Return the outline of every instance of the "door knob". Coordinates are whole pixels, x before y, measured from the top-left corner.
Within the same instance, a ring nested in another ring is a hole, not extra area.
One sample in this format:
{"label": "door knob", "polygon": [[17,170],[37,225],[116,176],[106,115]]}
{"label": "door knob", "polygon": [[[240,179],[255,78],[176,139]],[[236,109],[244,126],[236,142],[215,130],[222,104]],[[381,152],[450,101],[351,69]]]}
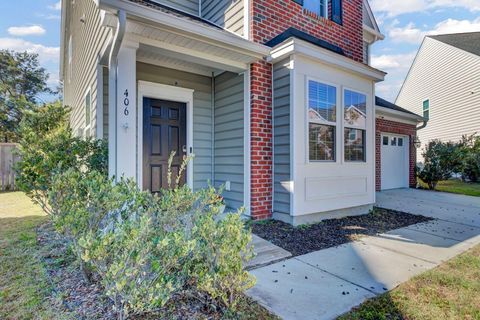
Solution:
{"label": "door knob", "polygon": [[184,144],[182,148],[183,152],[184,153],[186,154],[187,152],[187,146],[185,145]]}

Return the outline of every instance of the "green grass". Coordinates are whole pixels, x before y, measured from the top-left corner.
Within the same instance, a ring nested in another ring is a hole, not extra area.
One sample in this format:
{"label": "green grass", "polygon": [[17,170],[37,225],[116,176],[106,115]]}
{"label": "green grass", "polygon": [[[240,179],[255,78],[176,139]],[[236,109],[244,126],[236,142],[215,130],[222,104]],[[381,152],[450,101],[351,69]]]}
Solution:
{"label": "green grass", "polygon": [[[464,182],[458,179],[450,179],[452,180],[441,181],[437,184],[436,191],[446,192],[451,193],[467,195],[480,197],[480,183],[476,183]],[[422,188],[428,189],[428,186],[422,181],[419,179],[417,180]]]}
{"label": "green grass", "polygon": [[480,245],[475,248],[439,266],[408,281],[392,291],[366,302],[346,315],[339,318],[341,320],[413,319],[437,320],[450,319],[480,319]]}
{"label": "green grass", "polygon": [[47,219],[38,206],[33,205],[23,193],[17,192],[0,193],[0,319],[64,319],[65,315],[54,307],[55,303],[51,299],[51,287],[42,262],[39,256],[35,228]]}

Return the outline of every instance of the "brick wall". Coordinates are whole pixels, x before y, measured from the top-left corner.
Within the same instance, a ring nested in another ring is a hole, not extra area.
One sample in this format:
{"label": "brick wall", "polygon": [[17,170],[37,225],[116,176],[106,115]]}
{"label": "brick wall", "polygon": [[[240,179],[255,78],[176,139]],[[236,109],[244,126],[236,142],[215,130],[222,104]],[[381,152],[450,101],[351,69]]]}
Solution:
{"label": "brick wall", "polygon": [[416,158],[416,148],[411,144],[416,134],[416,126],[403,123],[386,120],[377,118],[376,121],[376,189],[378,192],[381,188],[381,133],[390,133],[404,135],[409,136],[410,144],[409,148],[410,152],[409,175],[409,182],[411,188],[416,186],[415,172]]}
{"label": "brick wall", "polygon": [[262,61],[251,65],[250,75],[251,79],[251,174],[251,215],[253,219],[263,219],[270,218],[272,213],[272,154],[273,150],[272,119],[272,65],[266,62]]}
{"label": "brick wall", "polygon": [[343,49],[347,56],[359,62],[363,62],[363,8],[362,0],[343,0],[343,25],[337,24],[327,19],[319,17],[312,13],[304,10],[302,6],[291,0],[253,0],[251,6],[251,39],[256,42],[264,43],[270,40],[290,27],[294,27],[311,35],[329,42]]}

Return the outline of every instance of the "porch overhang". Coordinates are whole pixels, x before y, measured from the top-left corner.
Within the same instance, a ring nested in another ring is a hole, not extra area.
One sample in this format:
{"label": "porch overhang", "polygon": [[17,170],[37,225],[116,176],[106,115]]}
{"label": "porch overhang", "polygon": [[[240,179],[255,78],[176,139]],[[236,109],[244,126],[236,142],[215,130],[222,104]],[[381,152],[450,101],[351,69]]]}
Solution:
{"label": "porch overhang", "polygon": [[114,13],[118,10],[124,10],[127,14],[126,40],[139,43],[139,52],[144,60],[153,59],[154,53],[165,58],[179,60],[189,63],[208,67],[217,70],[237,72],[242,72],[248,69],[250,63],[263,59],[269,54],[270,48],[266,46],[252,42],[238,35],[206,22],[163,9],[153,8],[127,0],[96,0],[100,9]]}
{"label": "porch overhang", "polygon": [[376,118],[378,118],[395,121],[405,123],[416,125],[420,123],[424,122],[424,118],[418,115],[412,113],[408,113],[396,110],[394,110],[377,105],[376,104],[375,109]]}
{"label": "porch overhang", "polygon": [[303,40],[292,37],[273,48],[270,53],[269,61],[273,63],[280,61],[291,55],[297,55],[306,57],[334,67],[340,69],[353,73],[364,78],[367,78],[375,82],[383,81],[386,73],[380,70],[371,67],[367,65],[326,49],[320,47]]}

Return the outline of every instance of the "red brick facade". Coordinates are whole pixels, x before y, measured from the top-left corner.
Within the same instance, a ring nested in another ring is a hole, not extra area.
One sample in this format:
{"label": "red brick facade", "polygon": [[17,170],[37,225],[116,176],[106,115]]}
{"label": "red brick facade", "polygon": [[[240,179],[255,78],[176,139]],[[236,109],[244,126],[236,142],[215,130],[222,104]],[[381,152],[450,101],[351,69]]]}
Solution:
{"label": "red brick facade", "polygon": [[250,118],[251,124],[251,215],[253,219],[263,219],[270,218],[272,213],[272,156],[273,152],[272,117],[272,68],[271,64],[264,62],[259,62],[251,65],[250,75],[251,79],[251,86],[250,90],[251,98],[251,114]]}
{"label": "red brick facade", "polygon": [[[250,39],[258,43],[265,43],[289,28],[293,27],[342,48],[346,56],[363,63],[363,7],[362,0],[343,0],[343,25],[337,24],[327,19],[318,17],[311,13],[304,10],[302,6],[291,0],[252,0],[250,6],[251,23],[250,28]],[[272,214],[272,181],[273,177],[272,164],[273,152],[272,129],[272,65],[266,62],[260,61],[251,65],[251,188],[251,200],[250,207],[252,219],[263,219],[270,218]]]}
{"label": "red brick facade", "polygon": [[387,120],[377,118],[376,121],[376,189],[377,191],[381,190],[381,133],[390,133],[404,135],[409,136],[410,143],[409,148],[410,152],[409,175],[409,183],[411,188],[416,186],[415,170],[416,160],[416,149],[412,143],[416,134],[416,125],[413,125]]}
{"label": "red brick facade", "polygon": [[315,16],[315,14],[304,10],[302,6],[291,0],[252,0],[251,15],[251,38],[254,42],[265,43],[283,32],[288,28],[293,27],[342,48],[347,56],[359,62],[363,62],[363,4],[362,0],[350,0],[342,1],[343,7],[343,25],[340,25],[327,19]]}

